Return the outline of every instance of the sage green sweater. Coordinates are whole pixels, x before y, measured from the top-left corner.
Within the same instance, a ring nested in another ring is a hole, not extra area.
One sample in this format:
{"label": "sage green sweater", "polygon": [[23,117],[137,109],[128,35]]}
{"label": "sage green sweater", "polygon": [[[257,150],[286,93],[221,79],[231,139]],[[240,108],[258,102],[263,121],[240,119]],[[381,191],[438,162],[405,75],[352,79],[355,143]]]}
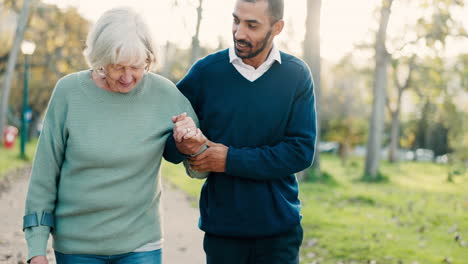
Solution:
{"label": "sage green sweater", "polygon": [[[54,214],[56,226],[52,231],[54,249],[63,253],[109,255],[131,252],[146,243],[157,241],[162,238],[160,205],[161,193],[159,171],[165,144],[172,131],[171,117],[186,111],[196,121],[196,117],[189,102],[169,80],[152,73],[147,73],[134,89],[127,94],[113,93],[97,87],[91,78],[91,71],[87,70],[69,75],[59,80],[52,95],[44,122],[34,162],[26,203],[26,215],[36,212],[39,218],[44,211]],[[29,254],[28,258],[39,255],[45,255],[50,229],[47,225],[25,228]]]}

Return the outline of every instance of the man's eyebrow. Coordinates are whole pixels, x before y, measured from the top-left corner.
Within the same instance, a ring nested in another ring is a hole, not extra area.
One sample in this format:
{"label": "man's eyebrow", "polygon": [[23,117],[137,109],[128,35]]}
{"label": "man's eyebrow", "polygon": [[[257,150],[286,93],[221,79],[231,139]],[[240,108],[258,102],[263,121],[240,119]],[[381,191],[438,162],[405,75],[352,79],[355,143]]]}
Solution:
{"label": "man's eyebrow", "polygon": [[[246,22],[250,23],[261,24],[258,20],[252,19],[250,20],[246,20]],[[238,16],[233,13],[234,14],[232,14],[235,19],[239,19]]]}

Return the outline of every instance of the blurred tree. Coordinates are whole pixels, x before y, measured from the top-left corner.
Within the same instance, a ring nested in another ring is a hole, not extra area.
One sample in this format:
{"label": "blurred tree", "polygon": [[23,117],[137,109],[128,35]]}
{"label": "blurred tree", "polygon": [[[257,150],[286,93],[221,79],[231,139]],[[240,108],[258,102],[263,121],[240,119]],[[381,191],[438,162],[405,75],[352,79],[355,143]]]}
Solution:
{"label": "blurred tree", "polygon": [[[414,69],[419,66],[416,58],[422,47],[427,47],[436,56],[440,56],[445,47],[446,40],[450,37],[457,38],[466,38],[466,33],[461,22],[456,20],[451,13],[452,9],[463,7],[463,2],[459,1],[446,1],[422,0],[417,5],[423,10],[429,10],[429,14],[418,19],[414,26],[406,25],[400,34],[391,39],[394,49],[392,52],[392,73],[393,85],[388,85],[395,88],[389,90],[389,97],[387,101],[387,105],[391,118],[391,129],[389,155],[390,162],[395,162],[400,138],[400,124],[401,100],[404,92],[413,86],[420,84],[411,82]],[[446,89],[442,86],[441,89]],[[392,90],[394,96],[392,97]]]}
{"label": "blurred tree", "polygon": [[[168,42],[165,47],[165,51],[163,55],[164,59],[162,63],[162,67],[156,71],[160,74],[171,80],[172,82],[176,83],[183,78],[186,74],[190,66],[189,61],[190,56],[191,52],[191,48],[185,49],[178,47],[175,43]],[[208,54],[216,51],[221,48],[210,49],[202,46],[201,50],[202,54]]]}
{"label": "blurred tree", "polygon": [[[33,134],[42,114],[45,109],[51,93],[57,80],[67,74],[87,68],[82,52],[89,26],[89,22],[80,16],[77,10],[73,8],[62,10],[53,5],[48,5],[43,3],[39,3],[34,14],[31,18],[30,25],[26,30],[24,37],[35,42],[37,47],[31,62],[31,73],[29,105],[33,113],[29,131]],[[20,78],[16,78],[13,87],[10,100],[10,104],[15,115],[19,116],[22,94],[22,82]],[[16,70],[21,70],[24,59],[22,55],[16,66]],[[0,62],[0,74],[2,71],[2,65]]]}
{"label": "blurred tree", "polygon": [[456,108],[449,104],[447,108],[447,115],[453,117],[447,119],[449,123],[449,133],[448,137],[450,146],[454,151],[453,159],[462,163],[466,169],[468,162],[468,102],[468,53],[459,55],[456,65],[454,73],[457,77],[458,83],[455,87],[459,87],[459,93],[451,97],[460,101],[455,102]]}
{"label": "blurred tree", "polygon": [[[23,38],[24,32],[27,26],[30,10],[32,8],[33,0],[24,0],[18,19],[13,45],[9,53],[7,66],[5,75],[5,79],[3,82],[1,93],[2,99],[0,103],[0,133],[3,133],[6,124],[7,114],[9,108],[8,104],[10,95],[11,86],[13,78],[16,62],[18,54]],[[0,143],[3,143],[3,138],[1,136]],[[16,3],[12,3],[13,6],[16,7]]]}
{"label": "blurred tree", "polygon": [[203,0],[198,0],[197,14],[197,18],[194,37],[193,35],[192,40],[192,49],[191,53],[190,64],[192,64],[197,60],[199,59],[201,54],[199,36],[200,28],[202,17],[202,8]]}
{"label": "blurred tree", "polygon": [[[394,99],[393,104],[388,98],[387,103],[388,112],[390,112],[391,118],[391,130],[390,139],[389,156],[388,158],[390,162],[397,162],[397,151],[399,147],[400,133],[400,119],[402,99],[403,94],[411,85],[412,76],[415,66],[415,62],[416,54],[407,59],[409,61],[404,63],[404,59],[395,60],[394,58],[391,63],[393,70],[392,72],[393,82],[396,89],[396,99]],[[403,78],[403,80],[400,80],[401,70],[402,66],[406,68],[406,74]]]}
{"label": "blurred tree", "polygon": [[[455,66],[454,65],[455,70],[455,74],[457,74],[460,81],[460,85],[465,92],[468,92],[468,50],[467,53],[459,55],[458,60]],[[465,106],[464,110],[468,112],[468,104],[465,104]]]}
{"label": "blurred tree", "polygon": [[[421,84],[413,81],[412,74],[414,74],[414,69],[421,66],[419,60],[415,59],[424,51],[434,57],[444,57],[445,45],[446,41],[449,37],[454,39],[467,37],[466,31],[461,22],[453,18],[452,13],[457,8],[463,7],[463,1],[457,1],[421,0],[416,2],[419,9],[423,11],[414,26],[405,26],[403,30],[399,31],[400,35],[388,41],[391,45],[390,54],[383,43],[388,58],[392,58],[393,82],[388,85],[391,87],[395,87],[394,91],[389,93],[389,97],[386,101],[392,119],[391,126],[390,146],[389,157],[391,161],[395,161],[399,140],[400,125],[401,101],[403,92]],[[380,105],[377,99],[386,96],[382,89],[382,96],[375,95],[373,115],[369,137],[369,142],[367,150],[365,175],[376,175],[378,168],[378,157],[380,146],[376,148],[376,144],[381,145],[383,131],[379,130],[380,124],[384,121],[376,121],[382,117],[381,113],[375,111],[375,104]],[[382,63],[384,60],[380,58],[380,68],[379,65],[379,54],[376,50],[376,57],[375,80],[378,80],[378,69],[383,69]],[[380,77],[380,81],[374,81],[374,90],[378,82],[385,86],[387,81]],[[443,137],[444,133],[442,129],[437,129],[439,135]],[[447,81],[444,86],[437,86],[443,90],[447,90]],[[444,141],[440,140],[437,148],[440,149]],[[399,4],[408,4],[411,2],[398,1]],[[428,107],[422,109],[430,109],[431,102],[427,101]],[[386,3],[385,1],[381,11],[385,11]],[[376,38],[376,47],[378,46],[379,38]],[[421,138],[420,136],[415,138],[417,143]],[[420,130],[418,131],[426,134],[429,132]],[[406,75],[402,80],[401,75]],[[382,57],[385,53],[381,51]],[[382,24],[382,14],[380,26]],[[421,122],[420,127],[423,126]]]}
{"label": "blurred tree", "polygon": [[364,176],[368,177],[372,180],[376,180],[378,176],[378,172],[380,164],[380,157],[384,125],[384,114],[386,98],[387,76],[387,66],[389,59],[389,55],[386,48],[386,44],[387,28],[390,16],[393,0],[383,0],[379,25],[379,29],[376,36],[375,51],[375,66],[373,88],[373,97],[374,95],[370,124],[369,135],[366,152],[366,158]]}
{"label": "blurred tree", "polygon": [[[306,30],[304,44],[304,54],[303,56],[305,61],[309,66],[313,77],[317,117],[316,115],[317,134],[316,137],[316,150],[313,164],[310,170],[316,177],[320,177],[321,173],[320,164],[320,154],[318,150],[318,146],[320,141],[320,77],[321,70],[320,45],[320,22],[321,4],[321,0],[307,0],[307,7]],[[300,179],[305,177],[306,173],[303,172],[298,175]]]}
{"label": "blurred tree", "polygon": [[364,96],[356,96],[356,94],[362,95],[366,94],[365,90],[370,78],[369,71],[360,69],[356,66],[357,64],[351,53],[329,69],[326,63],[322,63],[325,72],[329,72],[329,75],[324,78],[321,87],[322,94],[321,99],[321,105],[324,106],[321,110],[321,123],[322,140],[338,142],[340,147],[338,153],[344,165],[353,147],[359,144],[364,144],[366,137],[366,131],[368,127],[368,121],[367,98]]}
{"label": "blurred tree", "polygon": [[[436,155],[446,154],[455,151],[454,156],[466,161],[468,145],[466,141],[466,126],[468,111],[466,104],[467,92],[466,86],[463,86],[463,75],[459,77],[460,71],[453,71],[453,67],[444,59],[440,57],[427,57],[422,59],[422,65],[415,70],[415,83],[419,84],[414,88],[419,100],[418,105],[421,110],[416,118],[417,122],[414,145],[413,143],[413,148],[428,148],[434,150]],[[455,68],[466,63],[463,59],[465,55],[461,55],[455,64]]]}
{"label": "blurred tree", "polygon": [[161,64],[161,68],[159,69],[159,73],[167,78],[172,79],[172,68],[176,61],[174,58],[177,54],[177,52],[176,54],[177,48],[176,44],[169,41],[167,41],[164,47],[164,51],[162,53],[162,58],[163,60]]}
{"label": "blurred tree", "polygon": [[[189,65],[191,65],[202,56],[202,50],[199,39],[200,28],[202,20],[203,8],[203,0],[184,0],[183,4],[180,2],[183,0],[172,0],[173,8],[177,8],[182,5],[186,8],[188,6],[192,7],[196,5],[196,14],[195,31],[193,34],[191,42],[191,51],[189,59]],[[170,63],[169,61],[170,59],[165,61]]]}

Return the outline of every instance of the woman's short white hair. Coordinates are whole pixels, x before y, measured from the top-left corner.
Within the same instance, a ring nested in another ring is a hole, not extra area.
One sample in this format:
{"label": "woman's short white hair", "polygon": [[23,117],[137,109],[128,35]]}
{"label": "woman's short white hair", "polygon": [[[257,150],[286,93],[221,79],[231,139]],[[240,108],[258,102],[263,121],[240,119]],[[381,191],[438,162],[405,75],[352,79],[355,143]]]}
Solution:
{"label": "woman's short white hair", "polygon": [[141,16],[132,9],[127,7],[119,7],[106,11],[98,20],[88,34],[86,42],[86,47],[83,53],[88,64],[92,69],[97,70],[110,64],[119,64],[123,63],[131,65],[147,64],[147,71],[151,68],[155,62],[155,51],[150,32],[147,25]]}

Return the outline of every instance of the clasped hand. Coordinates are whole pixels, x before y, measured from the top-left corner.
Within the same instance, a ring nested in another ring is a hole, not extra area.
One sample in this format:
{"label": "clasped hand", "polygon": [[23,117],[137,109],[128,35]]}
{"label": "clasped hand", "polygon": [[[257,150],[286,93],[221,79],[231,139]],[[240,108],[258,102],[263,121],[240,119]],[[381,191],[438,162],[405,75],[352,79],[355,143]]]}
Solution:
{"label": "clasped hand", "polygon": [[207,141],[206,137],[204,136],[200,129],[199,130],[190,116],[189,118],[185,112],[179,115],[172,117],[172,122],[174,123],[173,134],[177,149],[182,153],[186,155],[191,155],[196,153],[201,150],[203,146]]}
{"label": "clasped hand", "polygon": [[194,157],[189,158],[190,169],[201,172],[223,172],[225,171],[228,148],[227,146],[209,141],[203,134],[201,130],[196,127],[195,123],[191,117],[187,117],[186,113],[182,114],[171,118],[174,125],[173,136],[177,147],[180,152],[187,155],[198,153],[206,143],[209,148],[202,153]]}

